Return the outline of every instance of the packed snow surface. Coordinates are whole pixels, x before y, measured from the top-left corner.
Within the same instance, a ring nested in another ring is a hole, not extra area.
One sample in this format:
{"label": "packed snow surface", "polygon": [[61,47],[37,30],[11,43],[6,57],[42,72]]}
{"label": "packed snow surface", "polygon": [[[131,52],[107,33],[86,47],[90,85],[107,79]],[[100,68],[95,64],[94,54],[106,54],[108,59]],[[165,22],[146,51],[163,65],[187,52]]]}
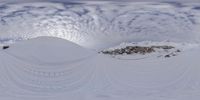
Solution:
{"label": "packed snow surface", "polygon": [[8,48],[0,51],[0,99],[5,100],[42,100],[46,99],[51,100],[64,100],[68,99],[73,100],[136,100],[170,100],[192,100],[198,100],[200,97],[200,74],[199,61],[200,57],[199,46],[192,44],[181,44],[179,45],[183,51],[177,56],[166,58],[159,58],[156,56],[149,56],[143,59],[131,60],[122,60],[110,57],[102,54],[96,53],[92,50],[86,49],[66,40],[49,37],[41,37],[33,39],[22,41],[12,45]]}

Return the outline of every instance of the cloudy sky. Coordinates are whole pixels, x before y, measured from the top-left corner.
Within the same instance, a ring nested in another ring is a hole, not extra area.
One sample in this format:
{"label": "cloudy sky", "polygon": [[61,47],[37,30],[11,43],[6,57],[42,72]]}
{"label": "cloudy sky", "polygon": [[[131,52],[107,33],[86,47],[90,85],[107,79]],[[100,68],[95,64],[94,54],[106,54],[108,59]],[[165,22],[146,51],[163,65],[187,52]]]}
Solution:
{"label": "cloudy sky", "polygon": [[7,1],[14,2],[12,1],[16,2],[27,1],[25,2],[30,1],[124,1],[139,2],[200,2],[200,0],[0,0],[1,1]]}

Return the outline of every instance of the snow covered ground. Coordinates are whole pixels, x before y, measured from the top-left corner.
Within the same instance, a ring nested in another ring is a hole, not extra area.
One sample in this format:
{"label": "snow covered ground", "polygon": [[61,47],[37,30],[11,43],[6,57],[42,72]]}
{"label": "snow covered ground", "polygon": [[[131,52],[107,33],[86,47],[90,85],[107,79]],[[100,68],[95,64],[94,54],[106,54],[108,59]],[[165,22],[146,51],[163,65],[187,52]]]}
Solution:
{"label": "snow covered ground", "polygon": [[199,70],[200,72],[199,64],[200,54],[198,45],[186,45],[181,49],[186,49],[177,56],[168,58],[159,58],[155,56],[149,56],[144,59],[130,60],[122,60],[98,53],[92,50],[81,47],[69,41],[57,38],[45,37],[33,39],[19,42],[10,46],[10,48],[0,51],[0,60],[1,64],[0,77],[0,98],[3,100],[42,100],[46,99],[51,100],[64,100],[68,99],[73,100],[144,100],[196,100],[200,99],[200,77]]}
{"label": "snow covered ground", "polygon": [[[4,2],[0,3],[0,46],[9,45],[8,49],[0,49],[0,100],[92,100],[200,100],[200,61],[199,63],[200,55],[200,4],[194,3],[180,4],[182,3],[167,3],[139,2],[135,3],[127,2],[126,3],[108,2],[85,2],[36,2],[12,3]],[[130,45],[146,46],[159,45],[169,45],[182,50],[177,56],[167,58],[159,56],[164,52],[157,52],[145,55],[128,55],[112,56],[103,54],[98,52],[104,49],[112,49],[124,47]]]}

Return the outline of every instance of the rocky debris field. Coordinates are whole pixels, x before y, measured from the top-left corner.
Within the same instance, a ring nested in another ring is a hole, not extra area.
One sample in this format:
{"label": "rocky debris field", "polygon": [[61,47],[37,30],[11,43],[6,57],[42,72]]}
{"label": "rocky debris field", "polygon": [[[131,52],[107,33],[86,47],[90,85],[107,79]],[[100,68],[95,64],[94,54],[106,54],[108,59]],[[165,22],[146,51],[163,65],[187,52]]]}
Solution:
{"label": "rocky debris field", "polygon": [[[143,55],[148,54],[159,51],[162,51],[168,54],[164,55],[164,57],[167,57],[176,56],[178,52],[181,52],[181,50],[177,49],[173,46],[170,46],[164,45],[162,46],[148,46],[150,47],[146,46],[127,46],[123,48],[120,48],[112,50],[104,50],[99,53],[110,55],[126,55],[139,54]],[[174,49],[173,50],[173,51],[170,50]]]}

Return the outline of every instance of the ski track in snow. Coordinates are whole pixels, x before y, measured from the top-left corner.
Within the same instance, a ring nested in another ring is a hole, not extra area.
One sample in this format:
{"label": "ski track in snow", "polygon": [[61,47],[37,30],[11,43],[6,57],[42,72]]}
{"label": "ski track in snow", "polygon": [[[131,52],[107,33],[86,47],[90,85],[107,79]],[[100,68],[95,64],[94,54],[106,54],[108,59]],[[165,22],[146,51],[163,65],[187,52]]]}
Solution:
{"label": "ski track in snow", "polygon": [[21,3],[17,4],[13,3],[1,3],[0,6],[0,40],[2,43],[11,42],[38,37],[39,36],[49,36],[58,37],[66,39],[83,46],[91,48],[104,48],[115,45],[122,42],[140,42],[145,40],[148,41],[161,41],[166,40],[178,42],[194,42],[199,41],[200,36],[198,34],[200,23],[200,10],[198,9],[199,5],[197,4],[179,4],[179,6],[169,3],[116,3],[112,2],[88,3],[72,3],[50,2],[35,2],[31,3]]}

